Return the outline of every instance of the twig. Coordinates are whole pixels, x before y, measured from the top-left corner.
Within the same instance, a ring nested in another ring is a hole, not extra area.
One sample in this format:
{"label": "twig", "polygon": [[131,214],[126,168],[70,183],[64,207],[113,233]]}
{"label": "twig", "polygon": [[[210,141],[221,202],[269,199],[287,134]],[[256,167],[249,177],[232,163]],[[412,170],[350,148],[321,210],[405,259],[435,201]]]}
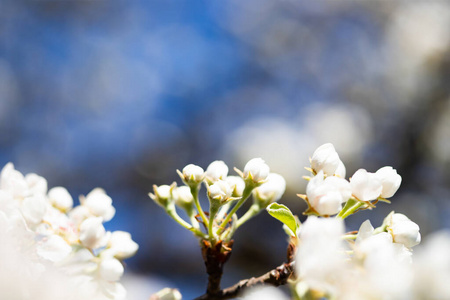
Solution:
{"label": "twig", "polygon": [[249,279],[242,280],[232,286],[222,290],[214,294],[207,293],[201,296],[194,299],[195,300],[215,300],[230,299],[234,298],[239,295],[248,288],[260,285],[267,285],[278,286],[286,284],[288,280],[293,274],[294,267],[295,261],[289,263],[285,263],[261,276],[257,278],[253,277]]}

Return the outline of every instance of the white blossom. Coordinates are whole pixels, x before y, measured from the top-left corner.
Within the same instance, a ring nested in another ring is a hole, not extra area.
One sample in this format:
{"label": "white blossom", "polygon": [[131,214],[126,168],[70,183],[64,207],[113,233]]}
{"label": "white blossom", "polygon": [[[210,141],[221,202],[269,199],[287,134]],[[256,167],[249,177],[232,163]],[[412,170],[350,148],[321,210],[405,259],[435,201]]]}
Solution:
{"label": "white blossom", "polygon": [[350,183],[353,195],[360,200],[365,201],[369,201],[377,199],[381,194],[383,188],[382,183],[378,177],[373,173],[368,172],[364,169],[358,169],[355,173],[350,179]]}
{"label": "white blossom", "polygon": [[119,281],[124,272],[124,268],[122,264],[120,261],[114,258],[105,258],[100,261],[99,265],[99,269],[100,277],[105,280],[108,281]]}
{"label": "white blossom", "polygon": [[81,223],[80,228],[80,241],[82,244],[84,246],[91,249],[95,249],[102,246],[105,240],[105,236],[106,232],[103,223],[103,219],[100,217],[89,217]]}
{"label": "white blossom", "polygon": [[419,226],[404,215],[399,213],[395,213],[388,216],[387,227],[388,232],[391,234],[395,243],[400,243],[404,245],[409,248],[411,248],[419,244],[421,240],[421,235],[419,231],[420,230]]}
{"label": "white blossom", "polygon": [[225,181],[229,183],[230,186],[233,190],[233,197],[241,197],[243,192],[245,188],[245,183],[243,179],[239,176],[227,176],[225,179]]}
{"label": "white blossom", "polygon": [[73,206],[73,201],[72,197],[69,193],[66,188],[62,187],[54,187],[48,191],[48,198],[51,204],[55,207],[59,209],[64,212],[70,210]]}
{"label": "white blossom", "polygon": [[137,251],[139,247],[137,243],[132,240],[130,233],[122,231],[114,231],[111,235],[108,242],[107,247],[110,254],[115,257],[120,259],[124,259],[133,256]]}
{"label": "white blossom", "polygon": [[194,199],[190,189],[188,186],[179,186],[181,187],[177,187],[172,190],[172,196],[176,204],[181,207],[188,208],[192,207]]}
{"label": "white blossom", "polygon": [[192,164],[189,164],[183,168],[181,176],[182,176],[184,182],[189,185],[192,184],[196,185],[202,182],[205,176],[205,174],[204,170],[200,167],[196,165]]}
{"label": "white blossom", "polygon": [[28,186],[28,188],[31,194],[45,194],[47,193],[48,185],[47,181],[45,178],[34,173],[30,173],[26,175],[25,176],[25,180]]}
{"label": "white blossom", "polygon": [[243,177],[245,179],[251,178],[252,181],[256,183],[261,183],[266,180],[266,179],[269,174],[270,170],[269,166],[265,163],[263,159],[259,158],[254,158],[247,162],[247,163],[244,168]]}
{"label": "white blossom", "polygon": [[325,178],[324,177],[323,171],[321,171],[309,181],[306,191],[308,200],[312,208],[322,215],[332,215],[338,213],[342,207],[342,203],[346,202],[351,196],[351,191],[349,183],[344,179],[332,176]]}
{"label": "white blossom", "polygon": [[37,194],[37,195],[25,198],[22,203],[21,208],[22,213],[24,217],[30,225],[36,225],[42,221],[47,210],[48,203],[46,199],[43,195]]}
{"label": "white blossom", "polygon": [[344,225],[342,220],[331,218],[318,218],[314,216],[309,216],[307,220],[301,225],[298,233],[299,241],[299,245],[296,256],[296,271],[300,280],[305,282],[314,289],[331,292],[336,290],[339,287],[335,284],[346,268],[344,251],[345,247],[341,237],[344,233]]}
{"label": "white blossom", "polygon": [[262,203],[263,208],[271,203],[278,201],[281,198],[285,191],[286,187],[286,182],[284,178],[280,175],[275,173],[270,173],[267,178],[267,181],[255,189],[253,190],[253,194],[256,200]]}
{"label": "white blossom", "polygon": [[209,184],[211,184],[218,180],[223,180],[227,177],[228,173],[228,167],[223,161],[217,160],[213,162],[207,167],[205,174]]}
{"label": "white blossom", "polygon": [[382,186],[381,197],[385,198],[389,198],[393,196],[396,192],[400,186],[402,179],[400,175],[399,174],[398,175],[396,170],[389,166],[387,166],[379,169],[375,174],[377,177],[381,182]]}
{"label": "white blossom", "polygon": [[103,189],[97,188],[89,193],[85,198],[80,199],[82,205],[88,208],[92,214],[92,215],[97,216],[103,218],[104,222],[111,220],[115,214],[115,209],[112,205],[112,199],[107,195]]}
{"label": "white blossom", "polygon": [[44,238],[38,243],[37,252],[38,255],[43,258],[53,262],[60,262],[70,254],[73,248],[61,237],[57,235],[51,235]]}
{"label": "white blossom", "polygon": [[258,287],[252,288],[248,291],[246,291],[242,300],[287,300],[289,299],[281,290],[271,286],[261,286],[263,287]]}
{"label": "white blossom", "polygon": [[233,190],[227,182],[222,180],[218,180],[213,184],[208,187],[208,195],[210,199],[217,201],[221,203],[225,203],[232,195]]}
{"label": "white blossom", "polygon": [[[311,158],[311,168],[318,174],[321,170],[326,175],[333,176],[338,168],[342,163],[337,152],[334,147],[331,143],[326,143],[317,148],[313,154]],[[341,174],[343,170],[339,170]],[[342,169],[343,163],[341,167]]]}
{"label": "white blossom", "polygon": [[14,169],[14,165],[11,163],[7,163],[0,173],[0,187],[2,190],[10,192],[14,196],[12,197],[17,197],[22,198],[28,195],[29,191],[28,190],[28,185],[22,173]]}
{"label": "white blossom", "polygon": [[346,168],[342,161],[340,161],[338,166],[335,172],[335,176],[337,176],[341,178],[344,178],[345,180],[346,174]]}

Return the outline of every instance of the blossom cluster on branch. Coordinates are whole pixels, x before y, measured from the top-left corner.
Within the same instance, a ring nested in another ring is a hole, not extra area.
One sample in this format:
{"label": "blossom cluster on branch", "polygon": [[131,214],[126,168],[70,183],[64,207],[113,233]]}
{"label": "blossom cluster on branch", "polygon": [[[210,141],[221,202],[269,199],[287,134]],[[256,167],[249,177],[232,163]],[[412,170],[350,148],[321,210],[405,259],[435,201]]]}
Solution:
{"label": "blossom cluster on branch", "polygon": [[[308,181],[305,194],[298,194],[307,204],[308,208],[302,213],[308,217],[303,223],[288,207],[277,202],[285,192],[286,184],[281,175],[270,173],[269,167],[259,158],[250,160],[242,172],[235,168],[239,176],[228,176],[228,168],[223,161],[215,161],[204,171],[200,166],[188,165],[179,174],[186,186],[177,187],[176,182],[169,186],[154,186],[154,193],[149,196],[165,209],[168,214],[184,227],[193,232],[200,240],[208,278],[208,285],[205,294],[195,299],[230,299],[241,295],[247,300],[260,299],[287,299],[286,295],[271,287],[258,288],[269,285],[275,286],[289,284],[292,292],[291,299],[301,300],[404,299],[447,299],[450,295],[447,282],[450,277],[450,234],[443,233],[431,238],[413,259],[413,248],[421,242],[419,226],[402,213],[391,212],[378,227],[374,228],[369,220],[364,221],[358,230],[347,232],[344,223],[346,218],[362,210],[373,210],[379,202],[391,203],[388,199],[394,196],[400,186],[402,178],[392,166],[383,167],[373,173],[363,169],[358,170],[346,180],[346,169],[333,145],[328,143],[318,147],[310,159],[310,165],[306,168],[312,175],[303,177]],[[232,251],[233,242],[231,238],[237,228],[264,209],[272,216],[283,223],[284,232],[289,236],[288,261],[263,275],[240,281],[229,288],[221,289],[220,280],[224,265]],[[197,197],[201,182],[206,186],[209,203],[209,212],[204,212]],[[165,289],[151,299],[181,299],[179,292],[172,289]],[[239,217],[235,213],[251,194],[253,203],[247,211]],[[183,220],[176,212],[176,206],[184,209],[190,217],[190,222]],[[439,250],[440,259],[433,254],[440,242],[445,248]],[[428,271],[431,277],[424,276],[424,271]]]}
{"label": "blossom cluster on branch", "polygon": [[[34,173],[24,175],[15,169],[12,163],[8,163],[0,172],[0,234],[3,241],[10,241],[3,245],[1,251],[7,251],[6,247],[10,247],[11,253],[15,253],[17,260],[28,261],[21,268],[17,266],[9,272],[30,280],[19,289],[11,290],[10,299],[51,299],[47,296],[40,298],[25,287],[52,272],[54,278],[59,278],[55,284],[71,289],[66,292],[64,299],[126,299],[126,291],[119,281],[124,272],[123,260],[135,254],[138,248],[128,232],[120,231],[108,232],[102,224],[112,219],[116,212],[111,199],[102,189],[96,188],[85,196],[80,196],[80,205],[74,206],[73,198],[64,187],[54,187],[48,190],[46,179]],[[2,266],[2,272],[8,272],[8,266],[5,262]],[[62,299],[60,293],[55,299]]]}

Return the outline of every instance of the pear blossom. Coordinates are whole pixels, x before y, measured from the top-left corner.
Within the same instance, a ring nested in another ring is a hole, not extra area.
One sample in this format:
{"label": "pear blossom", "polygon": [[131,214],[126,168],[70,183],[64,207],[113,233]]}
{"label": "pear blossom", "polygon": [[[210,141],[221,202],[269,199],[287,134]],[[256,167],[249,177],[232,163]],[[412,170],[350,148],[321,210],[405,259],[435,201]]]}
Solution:
{"label": "pear blossom", "polygon": [[345,203],[351,196],[350,184],[344,179],[332,176],[325,178],[323,171],[321,171],[309,181],[306,191],[308,201],[312,208],[318,213],[322,215],[332,215],[338,213],[342,208],[342,203]]}
{"label": "pear blossom", "polygon": [[336,170],[334,175],[339,177],[341,178],[345,178],[346,174],[346,168],[342,161],[340,161],[338,166]]}
{"label": "pear blossom", "polygon": [[284,193],[286,188],[286,182],[284,178],[280,175],[275,173],[270,173],[267,177],[267,181],[255,189],[253,190],[253,194],[254,198],[257,202],[261,204],[261,207],[265,207],[271,203],[278,201]]}
{"label": "pear blossom", "polygon": [[47,180],[41,176],[38,175],[34,173],[30,173],[25,175],[25,180],[28,186],[28,188],[31,194],[45,194],[47,193],[48,185]]}
{"label": "pear blossom", "polygon": [[172,193],[173,187],[168,185],[164,185],[158,186],[154,185],[153,187],[154,191],[154,194],[149,193],[149,197],[153,199],[156,203],[165,208],[173,200]]}
{"label": "pear blossom", "polygon": [[83,221],[92,216],[92,214],[89,208],[85,206],[81,205],[79,205],[75,207],[68,212],[68,216],[73,223],[77,226],[79,226]]}
{"label": "pear blossom", "polygon": [[38,243],[37,252],[38,255],[43,258],[53,262],[60,262],[69,255],[72,251],[72,247],[61,237],[54,234],[44,238]]}
{"label": "pear blossom", "polygon": [[245,188],[245,183],[243,179],[239,176],[227,176],[225,179],[233,190],[232,196],[235,197],[241,197],[243,192]]}
{"label": "pear blossom", "polygon": [[28,195],[29,191],[28,190],[28,185],[23,174],[18,171],[14,169],[14,165],[11,162],[5,165],[0,174],[0,189],[10,192],[15,198],[17,197],[22,198]]}
{"label": "pear blossom", "polygon": [[346,258],[344,254],[345,246],[341,237],[344,233],[344,226],[343,221],[339,219],[323,218],[318,218],[315,216],[310,216],[301,226],[298,233],[300,247],[298,248],[296,256],[296,268],[297,274],[300,280],[305,282],[311,287],[323,291],[333,291],[337,289],[336,283],[339,277],[346,268]]}
{"label": "pear blossom", "polygon": [[121,262],[120,261],[114,258],[106,258],[101,260],[99,264],[99,271],[101,278],[107,281],[119,281],[124,272],[124,268]]}
{"label": "pear blossom", "polygon": [[186,184],[190,186],[192,185],[196,186],[204,180],[205,174],[204,170],[200,167],[196,165],[192,164],[189,164],[183,168],[182,173],[178,172],[180,176]]}
{"label": "pear blossom", "polygon": [[188,211],[192,209],[194,199],[190,189],[188,186],[180,186],[182,187],[177,187],[172,190],[172,196],[175,202],[175,204],[183,208]]}
{"label": "pear blossom", "polygon": [[222,204],[223,204],[228,201],[229,197],[230,199],[233,191],[231,187],[227,182],[222,180],[218,180],[213,184],[208,187],[208,195],[211,201],[217,201]]}
{"label": "pear blossom", "polygon": [[407,248],[411,248],[419,244],[421,240],[421,235],[419,231],[420,230],[419,226],[403,214],[397,213],[393,213],[387,217],[387,230],[392,236],[394,242],[404,244]]}
{"label": "pear blossom", "polygon": [[103,219],[100,217],[89,217],[81,223],[80,228],[80,241],[82,245],[86,247],[91,249],[95,249],[103,246],[105,239],[106,233],[105,229],[103,225]]}
{"label": "pear blossom", "polygon": [[287,300],[289,299],[283,292],[276,288],[271,286],[264,286],[260,287],[256,287],[251,289],[247,292],[243,296],[242,300],[275,300],[273,299],[282,300]]}
{"label": "pear blossom", "polygon": [[182,296],[180,292],[176,289],[168,288],[164,288],[151,296],[149,300],[181,300],[182,298]]}
{"label": "pear blossom", "polygon": [[381,194],[383,188],[382,183],[378,176],[373,173],[368,172],[364,169],[358,169],[355,173],[350,179],[350,183],[353,195],[358,199],[364,201],[369,201],[377,199]]}
{"label": "pear blossom", "polygon": [[205,174],[207,180],[209,184],[211,184],[218,180],[223,180],[227,177],[228,173],[228,167],[224,162],[220,160],[217,160],[213,162],[207,167]]}
{"label": "pear blossom", "polygon": [[400,175],[399,174],[398,175],[396,170],[389,166],[388,166],[378,169],[375,174],[377,177],[381,182],[382,186],[381,197],[385,198],[389,198],[393,196],[396,192],[400,186],[402,179]]}
{"label": "pear blossom", "polygon": [[47,210],[48,203],[45,197],[42,194],[38,194],[30,197],[26,197],[23,201],[21,206],[21,210],[25,219],[26,219],[29,224],[36,225],[42,221]]}
{"label": "pear blossom", "polygon": [[324,175],[333,176],[338,168],[338,167],[342,168],[338,171],[342,174],[342,169],[343,165],[339,157],[339,156],[334,147],[331,143],[326,143],[317,148],[313,154],[311,158],[311,167],[314,171],[316,173],[323,171]]}
{"label": "pear blossom", "polygon": [[55,207],[59,209],[64,212],[70,210],[73,206],[73,201],[72,197],[67,190],[63,187],[54,187],[48,191],[48,197],[51,204]]}
{"label": "pear blossom", "polygon": [[[19,252],[25,258],[26,268],[21,259],[19,264],[16,260],[13,269],[5,268],[4,262],[0,271],[1,293],[5,299],[75,299],[125,299],[126,291],[118,281],[123,273],[123,266],[120,260],[132,256],[139,248],[128,233],[118,231],[112,234],[104,229],[103,222],[111,219],[115,212],[111,199],[102,189],[95,189],[85,197],[80,197],[81,204],[73,208],[73,199],[64,187],[51,188],[47,193],[47,181],[42,177],[33,173],[24,175],[15,169],[10,162],[0,172],[0,235],[3,245],[0,249],[1,256],[10,259],[14,255],[4,253],[5,248],[12,245],[13,252]],[[63,287],[68,283],[67,290],[72,290],[70,295],[61,294],[61,289],[54,297],[49,293],[39,293],[33,282],[38,282],[48,290],[48,286],[38,280],[42,275],[51,273],[49,268],[58,268],[58,276],[52,284]],[[10,293],[4,289],[3,283],[11,287],[7,279],[11,277],[13,281],[21,282],[22,286],[12,288]],[[80,291],[80,295],[73,292],[75,288]],[[3,276],[5,272],[9,272],[7,277]],[[14,276],[20,273],[19,278]],[[96,256],[91,252],[95,250]]]}
{"label": "pear blossom", "polygon": [[112,205],[112,199],[107,195],[103,189],[97,188],[89,193],[85,198],[83,196],[80,200],[81,204],[89,209],[93,216],[103,217],[104,222],[111,220],[115,214],[115,209]]}
{"label": "pear blossom", "polygon": [[414,250],[414,266],[413,264],[414,283],[412,287],[414,291],[415,299],[444,299],[442,295],[450,295],[450,287],[449,283],[450,279],[450,231],[446,230],[443,230],[430,234],[421,246]]}
{"label": "pear blossom", "polygon": [[244,168],[243,177],[245,179],[251,179],[255,183],[263,183],[266,179],[269,174],[270,170],[269,166],[265,163],[263,159],[259,158],[254,158],[247,162],[247,163]]}
{"label": "pear blossom", "polygon": [[127,232],[121,231],[114,231],[111,235],[108,242],[107,246],[108,252],[113,256],[120,259],[124,259],[133,256],[137,251],[139,247],[138,244],[131,239],[131,234]]}

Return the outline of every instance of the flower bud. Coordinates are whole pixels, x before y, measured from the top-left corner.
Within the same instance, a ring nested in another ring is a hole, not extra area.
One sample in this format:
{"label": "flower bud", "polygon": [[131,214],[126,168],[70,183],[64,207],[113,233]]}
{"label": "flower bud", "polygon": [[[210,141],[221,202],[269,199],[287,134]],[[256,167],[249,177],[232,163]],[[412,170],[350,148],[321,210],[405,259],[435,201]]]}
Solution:
{"label": "flower bud", "polygon": [[81,223],[80,228],[80,233],[79,238],[82,245],[86,247],[91,249],[95,249],[103,246],[104,241],[106,233],[105,229],[103,225],[103,219],[100,217],[89,217]]}
{"label": "flower bud", "polygon": [[307,186],[307,198],[310,205],[315,211],[321,215],[332,215],[338,213],[342,208],[342,203],[346,202],[351,196],[351,191],[350,184],[344,179],[332,176],[324,179],[324,175],[323,171],[321,171],[310,180]]}
{"label": "flower bud", "polygon": [[178,173],[183,181],[184,182],[189,186],[198,186],[203,180],[205,176],[204,170],[200,167],[191,163],[183,168],[182,173],[177,170]]}
{"label": "flower bud", "polygon": [[378,177],[373,173],[368,172],[364,169],[358,169],[355,173],[350,179],[350,183],[353,195],[360,200],[365,201],[369,201],[377,199],[381,194],[382,188],[383,190],[382,184]]}
{"label": "flower bud", "polygon": [[180,293],[177,289],[165,288],[155,294],[151,296],[149,300],[180,300],[182,299],[182,295]]}
{"label": "flower bud", "polygon": [[73,207],[73,201],[72,197],[67,190],[63,187],[55,187],[51,189],[50,189],[48,193],[48,198],[51,204],[55,207],[64,212],[65,212],[69,210]]}
{"label": "flower bud", "polygon": [[194,199],[190,189],[188,186],[180,186],[182,187],[177,187],[172,190],[172,195],[176,205],[177,205],[187,211],[191,211],[193,206],[193,203]]}
{"label": "flower bud", "polygon": [[80,199],[82,205],[88,208],[94,216],[98,216],[103,218],[104,222],[111,220],[115,214],[115,209],[112,205],[112,200],[106,193],[103,189],[97,188],[89,193],[85,198]]}
{"label": "flower bud", "polygon": [[216,201],[220,203],[221,204],[223,204],[228,201],[231,196],[233,191],[230,186],[227,182],[222,180],[218,180],[213,184],[208,187],[208,197],[209,197],[211,201]]}
{"label": "flower bud", "polygon": [[156,203],[164,208],[166,208],[172,201],[173,200],[172,193],[174,186],[164,185],[159,186],[153,185],[154,193],[155,194],[149,193],[150,198],[152,198]]}
{"label": "flower bud", "polygon": [[208,184],[212,184],[216,181],[219,180],[223,180],[227,177],[228,171],[229,170],[227,165],[222,161],[217,160],[213,162],[207,167],[207,168],[205,173]]}
{"label": "flower bud", "polygon": [[346,174],[346,170],[345,166],[341,160],[335,172],[335,175],[341,178],[344,178],[345,179]]}
{"label": "flower bud", "polygon": [[30,173],[25,176],[25,180],[31,193],[34,194],[46,194],[47,192],[48,186],[47,181],[45,178],[38,175],[34,173]]}
{"label": "flower bud", "polygon": [[263,159],[259,158],[253,158],[245,165],[243,175],[244,180],[251,180],[253,183],[262,184],[266,179],[269,174],[270,170],[269,166],[265,163]]}
{"label": "flower bud", "polygon": [[400,243],[404,245],[409,248],[411,248],[416,245],[420,243],[421,239],[421,235],[419,231],[420,230],[419,226],[404,215],[399,213],[393,213],[388,216],[386,221],[387,225],[387,231],[392,235],[394,243]]}
{"label": "flower bud", "polygon": [[226,177],[225,181],[229,183],[230,186],[233,190],[232,196],[235,197],[241,197],[245,188],[245,183],[243,179],[241,177],[237,176],[230,176]]}
{"label": "flower bud", "polygon": [[37,194],[34,196],[26,197],[22,203],[21,208],[22,213],[28,224],[36,225],[42,221],[47,210],[48,203],[45,198],[42,194]]}
{"label": "flower bud", "polygon": [[393,196],[396,192],[400,186],[402,179],[400,175],[399,174],[398,175],[396,170],[389,166],[385,166],[387,167],[380,168],[375,174],[377,177],[381,182],[382,186],[381,197],[385,198],[389,198]]}
{"label": "flower bud", "polygon": [[107,245],[108,249],[113,256],[119,259],[125,259],[134,255],[139,247],[137,243],[132,240],[130,233],[123,231],[114,231],[111,235]]}
{"label": "flower bud", "polygon": [[53,234],[47,237],[46,237],[38,243],[37,252],[38,255],[43,258],[53,262],[57,262],[61,261],[69,255],[72,251],[72,247],[61,237]]}
{"label": "flower bud", "polygon": [[99,266],[99,273],[101,278],[107,281],[113,281],[111,282],[119,281],[124,272],[124,268],[121,262],[118,260],[114,258],[105,258],[100,261]]}
{"label": "flower bud", "polygon": [[286,182],[284,178],[280,175],[275,173],[270,173],[267,178],[267,181],[254,190],[253,191],[254,200],[258,202],[261,208],[265,208],[271,203],[278,201],[284,193],[286,188]]}
{"label": "flower bud", "polygon": [[317,148],[313,154],[311,160],[311,167],[314,171],[316,173],[323,171],[325,175],[332,176],[335,174],[341,162],[339,156],[334,147],[331,143],[326,143]]}

